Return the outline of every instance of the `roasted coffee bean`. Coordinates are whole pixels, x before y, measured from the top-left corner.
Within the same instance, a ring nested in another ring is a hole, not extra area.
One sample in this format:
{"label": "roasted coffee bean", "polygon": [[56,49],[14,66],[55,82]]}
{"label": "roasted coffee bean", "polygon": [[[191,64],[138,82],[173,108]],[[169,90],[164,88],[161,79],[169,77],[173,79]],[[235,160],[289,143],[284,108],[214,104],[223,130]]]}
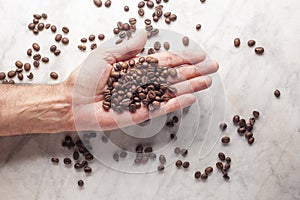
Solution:
{"label": "roasted coffee bean", "polygon": [[57,29],[55,25],[53,25],[51,26],[51,30],[54,34],[57,30]]}
{"label": "roasted coffee bean", "polygon": [[83,166],[79,163],[78,162],[74,164],[74,168],[77,170],[82,169]]}
{"label": "roasted coffee bean", "polygon": [[185,36],[184,38],[183,36],[182,42],[184,46],[188,46],[189,44],[189,38]]}
{"label": "roasted coffee bean", "polygon": [[59,159],[57,158],[51,158],[51,162],[57,164],[59,163]]}
{"label": "roasted coffee bean", "polygon": [[159,158],[159,160],[161,164],[165,164],[166,163],[166,159],[164,155],[160,155]]}
{"label": "roasted coffee bean", "polygon": [[38,24],[39,22],[39,20],[35,18],[34,17],[33,22],[34,24]]}
{"label": "roasted coffee bean", "polygon": [[70,158],[64,158],[63,162],[64,162],[65,165],[70,165],[72,162]]}
{"label": "roasted coffee bean", "polygon": [[221,162],[217,162],[216,165],[217,169],[222,170],[223,168],[223,163]]}
{"label": "roasted coffee bean", "polygon": [[89,41],[91,41],[91,42],[95,40],[95,35],[91,34],[89,37]]}
{"label": "roasted coffee bean", "polygon": [[104,40],[105,39],[105,35],[103,34],[99,34],[98,37],[99,40]]}
{"label": "roasted coffee bean", "polygon": [[224,153],[220,152],[219,152],[218,156],[221,161],[224,161],[225,159],[226,158]]}
{"label": "roasted coffee bean", "polygon": [[244,119],[240,119],[239,124],[240,127],[246,127],[246,120]]}
{"label": "roasted coffee bean", "polygon": [[114,34],[119,34],[120,30],[118,28],[114,28],[113,31]]}
{"label": "roasted coffee bean", "polygon": [[94,158],[92,154],[90,153],[89,153],[85,155],[85,160],[88,161],[92,161]]}
{"label": "roasted coffee bean", "polygon": [[17,68],[22,68],[23,67],[23,63],[21,61],[17,61],[16,60],[15,65]]}
{"label": "roasted coffee bean", "polygon": [[30,74],[26,76],[30,79],[33,79],[34,76],[33,73],[30,72]]}
{"label": "roasted coffee bean", "polygon": [[121,31],[118,36],[120,37],[118,38],[124,39],[126,36],[126,31]]}
{"label": "roasted coffee bean", "polygon": [[90,174],[92,172],[92,168],[88,166],[84,167],[84,172],[88,174]]}
{"label": "roasted coffee bean", "polygon": [[182,165],[183,164],[181,160],[177,160],[179,161],[176,161],[175,166],[178,168],[180,168]]}
{"label": "roasted coffee bean", "polygon": [[65,26],[62,28],[62,30],[65,34],[69,33],[69,28]]}
{"label": "roasted coffee bean", "polygon": [[227,163],[231,163],[231,158],[230,157],[226,157],[226,161]]}
{"label": "roasted coffee bean", "polygon": [[14,80],[9,80],[8,83],[11,84],[15,84]]}
{"label": "roasted coffee bean", "polygon": [[48,63],[49,62],[49,58],[47,57],[43,57],[42,60],[43,63]]}
{"label": "roasted coffee bean", "polygon": [[181,153],[182,156],[186,156],[188,154],[188,150],[186,149],[181,149],[180,155]]}
{"label": "roasted coffee bean", "polygon": [[79,155],[78,151],[74,151],[73,155],[73,159],[76,160],[78,160],[80,155]]}
{"label": "roasted coffee bean", "polygon": [[137,154],[138,153],[142,153],[144,148],[143,147],[142,145],[138,145],[135,150]]}
{"label": "roasted coffee bean", "polygon": [[50,75],[51,78],[56,80],[58,78],[58,74],[55,72],[51,72]]}
{"label": "roasted coffee bean", "polygon": [[86,46],[84,45],[78,45],[78,49],[82,51],[85,51],[86,50]]}
{"label": "roasted coffee bean", "polygon": [[164,18],[165,16],[166,18],[171,16],[171,12],[165,12],[164,14]]}
{"label": "roasted coffee bean", "polygon": [[164,42],[164,46],[163,44],[165,50],[169,50],[170,49],[170,45],[169,42]]}
{"label": "roasted coffee bean", "polygon": [[69,43],[69,39],[65,37],[63,38],[61,39],[63,40],[61,40],[63,44],[67,45]]}
{"label": "roasted coffee bean", "polygon": [[8,80],[6,79],[4,79],[2,83],[4,84],[8,84]]}
{"label": "roasted coffee bean", "polygon": [[182,167],[186,169],[189,168],[190,164],[190,163],[186,161],[187,162],[183,162],[182,166],[184,166]]}
{"label": "roasted coffee bean", "polygon": [[230,143],[230,137],[226,136],[224,136],[224,138],[223,136],[221,140],[223,144],[227,144]]}
{"label": "roasted coffee bean", "polygon": [[170,24],[171,23],[171,19],[168,17],[169,18],[165,18],[165,22],[166,24]]}
{"label": "roasted coffee bean", "polygon": [[4,72],[0,72],[0,80],[4,80],[6,78],[6,74]]}
{"label": "roasted coffee bean", "polygon": [[82,180],[78,180],[78,182],[77,183],[79,187],[83,187],[84,185],[84,181]]}
{"label": "roasted coffee bean", "polygon": [[81,40],[79,40],[83,43],[86,43],[87,42],[87,38],[81,38]]}
{"label": "roasted coffee bean", "polygon": [[256,119],[259,118],[260,113],[257,111],[253,111],[253,115]]}
{"label": "roasted coffee bean", "polygon": [[274,96],[278,98],[280,97],[281,93],[277,88],[274,92]]}
{"label": "roasted coffee bean", "polygon": [[42,13],[41,17],[44,19],[48,19],[46,18],[48,17],[46,13]]}
{"label": "roasted coffee bean", "polygon": [[46,24],[45,27],[45,29],[49,29],[51,25],[52,24]]}
{"label": "roasted coffee bean", "polygon": [[39,31],[42,31],[44,28],[44,23],[39,23],[37,27]]}
{"label": "roasted coffee bean", "polygon": [[205,173],[204,172],[201,176],[202,181],[203,180],[206,180],[208,177],[209,176]]}
{"label": "roasted coffee bean", "polygon": [[160,165],[157,167],[158,171],[162,171],[166,168],[162,165]]}
{"label": "roasted coffee bean", "polygon": [[213,172],[213,168],[210,166],[205,169],[205,173],[208,175],[212,173]]}
{"label": "roasted coffee bean", "polygon": [[249,40],[247,44],[248,44],[249,47],[253,47],[256,43],[255,40]]}
{"label": "roasted coffee bean", "polygon": [[27,51],[27,55],[30,56],[32,56],[32,49],[28,49]]}
{"label": "roasted coffee bean", "polygon": [[223,169],[221,170],[222,174],[227,176],[228,174],[227,170]]}
{"label": "roasted coffee bean", "polygon": [[20,81],[23,80],[23,74],[22,73],[18,73],[18,78]]}
{"label": "roasted coffee bean", "polygon": [[227,124],[225,123],[221,123],[219,126],[219,128],[222,130],[220,131],[225,131],[227,127]]}
{"label": "roasted coffee bean", "polygon": [[102,5],[102,1],[100,0],[93,0],[95,6],[97,7],[101,7]]}
{"label": "roasted coffee bean", "polygon": [[34,14],[33,16],[34,18],[39,20],[40,19],[43,17],[39,14]]}
{"label": "roasted coffee bean", "polygon": [[166,3],[170,0],[162,0]]}
{"label": "roasted coffee bean", "polygon": [[39,61],[41,59],[41,55],[38,53],[34,55],[33,58],[34,60]]}
{"label": "roasted coffee bean", "polygon": [[104,4],[106,8],[107,7],[110,7],[111,5],[111,0],[106,0]]}
{"label": "roasted coffee bean", "polygon": [[223,177],[225,180],[229,180],[231,178],[227,175],[223,175]]}
{"label": "roasted coffee bean", "polygon": [[82,160],[81,167],[83,167],[84,168],[88,166],[88,162],[84,160],[83,162]]}
{"label": "roasted coffee bean", "polygon": [[156,3],[159,4],[161,3],[161,0],[156,0]]}
{"label": "roasted coffee bean", "polygon": [[240,39],[239,38],[235,38],[234,41],[234,45],[235,47],[239,47],[240,45]]}
{"label": "roasted coffee bean", "polygon": [[176,134],[172,133],[171,135],[170,133],[170,139],[173,140],[177,140],[177,138]]}
{"label": "roasted coffee bean", "polygon": [[177,19],[177,15],[175,14],[171,14],[170,17],[171,22],[172,21],[176,21]]}
{"label": "roasted coffee bean", "polygon": [[90,47],[91,50],[93,50],[97,48],[97,44],[96,43],[92,43]]}
{"label": "roasted coffee bean", "polygon": [[181,153],[181,149],[178,147],[177,146],[174,150],[175,155],[176,154],[180,154]]}
{"label": "roasted coffee bean", "polygon": [[158,51],[158,49],[159,51],[161,47],[161,43],[158,41],[154,43],[154,49]]}
{"label": "roasted coffee bean", "polygon": [[36,27],[34,30],[33,28],[33,32],[36,36],[39,32],[39,31]]}
{"label": "roasted coffee bean", "polygon": [[153,148],[151,147],[146,147],[144,150],[145,153],[151,153],[153,150]]}
{"label": "roasted coffee bean", "polygon": [[201,28],[201,24],[197,24],[196,26],[196,30],[200,30]]}
{"label": "roasted coffee bean", "polygon": [[22,73],[23,71],[23,69],[21,68],[17,68],[16,71],[18,73]]}
{"label": "roasted coffee bean", "polygon": [[61,34],[57,34],[55,37],[55,41],[58,42],[60,42],[62,39],[62,35]]}
{"label": "roasted coffee bean", "polygon": [[131,25],[135,25],[137,21],[136,18],[131,18],[130,17],[129,22]]}
{"label": "roasted coffee bean", "polygon": [[124,11],[127,12],[129,11],[129,6],[124,6]]}
{"label": "roasted coffee bean", "polygon": [[195,179],[199,179],[201,176],[201,172],[200,171],[196,171],[194,175]]}
{"label": "roasted coffee bean", "polygon": [[206,0],[200,0],[200,2],[204,3]]}
{"label": "roasted coffee bean", "polygon": [[33,30],[34,30],[35,26],[35,24],[34,23],[30,23],[29,25],[28,23],[28,29]]}
{"label": "roasted coffee bean", "polygon": [[253,130],[253,126],[249,123],[247,123],[246,126],[246,130],[248,131],[252,131]]}
{"label": "roasted coffee bean", "polygon": [[147,19],[144,20],[145,25],[151,25],[151,20],[147,18]]}
{"label": "roasted coffee bean", "polygon": [[244,134],[246,132],[246,128],[245,127],[241,127],[237,129],[237,132],[240,134]]}
{"label": "roasted coffee bean", "polygon": [[248,139],[248,142],[250,145],[254,143],[255,139],[256,138],[252,137]]}
{"label": "roasted coffee bean", "polygon": [[138,8],[143,8],[145,6],[145,2],[141,1],[138,3]]}
{"label": "roasted coffee bean", "polygon": [[262,55],[264,52],[264,48],[262,47],[256,47],[255,49],[255,53],[258,55]]}
{"label": "roasted coffee bean", "polygon": [[139,8],[138,11],[138,15],[142,17],[142,15],[143,17],[145,13],[143,8]]}
{"label": "roasted coffee bean", "polygon": [[239,115],[235,115],[233,118],[233,122],[234,124],[238,124],[240,120],[240,116]]}
{"label": "roasted coffee bean", "polygon": [[150,0],[146,2],[147,7],[149,8],[153,8],[154,6],[154,5],[153,1]]}
{"label": "roasted coffee bean", "polygon": [[230,165],[229,163],[226,163],[224,167],[225,170],[229,170],[231,166]]}
{"label": "roasted coffee bean", "polygon": [[39,44],[35,43],[34,44],[33,42],[32,47],[35,51],[39,51],[40,49],[40,48]]}
{"label": "roasted coffee bean", "polygon": [[60,55],[61,51],[58,49],[57,48],[54,52],[55,57],[56,56]]}
{"label": "roasted coffee bean", "polygon": [[56,45],[52,45],[50,48],[51,53],[52,52],[56,52],[54,51],[58,48],[57,47]]}
{"label": "roasted coffee bean", "polygon": [[12,70],[8,72],[7,75],[8,78],[12,78],[16,75],[16,71]]}

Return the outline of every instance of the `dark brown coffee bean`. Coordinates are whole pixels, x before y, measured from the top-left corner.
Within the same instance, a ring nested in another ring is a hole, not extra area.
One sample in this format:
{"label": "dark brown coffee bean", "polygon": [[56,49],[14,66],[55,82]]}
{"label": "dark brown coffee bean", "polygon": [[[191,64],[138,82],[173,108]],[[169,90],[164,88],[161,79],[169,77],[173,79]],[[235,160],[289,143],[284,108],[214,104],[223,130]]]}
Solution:
{"label": "dark brown coffee bean", "polygon": [[32,47],[35,51],[39,51],[40,50],[40,46],[36,43],[34,43],[33,42]]}
{"label": "dark brown coffee bean", "polygon": [[89,153],[85,155],[85,160],[88,161],[92,161],[94,158],[92,154],[90,153]]}
{"label": "dark brown coffee bean", "polygon": [[85,167],[84,168],[84,172],[88,174],[92,173],[92,168],[88,166],[87,166]]}
{"label": "dark brown coffee bean", "polygon": [[65,165],[70,165],[72,162],[70,158],[64,158],[63,162],[64,162]]}
{"label": "dark brown coffee bean", "polygon": [[138,3],[138,8],[143,8],[145,6],[145,2],[141,1]]}
{"label": "dark brown coffee bean", "polygon": [[124,6],[124,11],[127,12],[129,11],[129,6]]}
{"label": "dark brown coffee bean", "polygon": [[235,38],[234,41],[234,45],[235,47],[239,47],[240,45],[240,39],[239,38]]}
{"label": "dark brown coffee bean", "polygon": [[249,40],[247,44],[248,44],[249,47],[253,47],[256,43],[255,40]]}
{"label": "dark brown coffee bean", "polygon": [[61,34],[57,34],[55,37],[55,41],[58,42],[60,42],[62,39],[62,35]]}
{"label": "dark brown coffee bean", "polygon": [[161,0],[156,0],[156,3],[159,4],[161,3]]}
{"label": "dark brown coffee bean", "polygon": [[45,29],[49,29],[51,25],[52,24],[46,24],[45,27]]}
{"label": "dark brown coffee bean", "polygon": [[154,22],[158,22],[159,18],[158,16],[153,16],[153,20]]}
{"label": "dark brown coffee bean", "polygon": [[69,28],[65,26],[62,28],[62,31],[66,34],[70,33],[69,32]]}
{"label": "dark brown coffee bean", "polygon": [[80,51],[85,51],[86,50],[86,46],[84,45],[78,45],[78,49],[82,50]]}
{"label": "dark brown coffee bean", "polygon": [[42,60],[43,63],[48,63],[49,62],[49,58],[47,57],[43,57]]}
{"label": "dark brown coffee bean", "polygon": [[153,8],[154,6],[154,5],[153,1],[150,0],[146,2],[147,7],[149,8]]}
{"label": "dark brown coffee bean", "polygon": [[274,96],[278,98],[280,97],[281,93],[277,88],[274,92]]}
{"label": "dark brown coffee bean", "polygon": [[34,30],[35,26],[35,24],[34,23],[30,23],[29,25],[28,23],[28,29],[33,30]]}
{"label": "dark brown coffee bean", "polygon": [[97,48],[97,44],[96,43],[92,43],[90,47],[92,51],[93,50]]}
{"label": "dark brown coffee bean", "polygon": [[201,172],[200,171],[196,171],[194,175],[195,179],[199,179],[201,176]]}
{"label": "dark brown coffee bean", "polygon": [[97,7],[101,7],[102,5],[102,1],[100,0],[93,0],[95,6]]}
{"label": "dark brown coffee bean", "polygon": [[226,136],[224,136],[224,138],[223,136],[221,140],[223,144],[227,144],[230,143],[230,137]]}
{"label": "dark brown coffee bean", "polygon": [[196,26],[196,30],[200,30],[201,28],[201,24],[197,24]]}
{"label": "dark brown coffee bean", "polygon": [[170,45],[169,42],[164,42],[164,46],[163,44],[165,50],[169,50],[170,49]]}
{"label": "dark brown coffee bean", "polygon": [[33,22],[34,24],[38,24],[39,22],[39,20],[35,18],[34,17]]}
{"label": "dark brown coffee bean", "polygon": [[171,19],[168,17],[169,18],[165,18],[165,22],[166,24],[170,24],[171,23]]}
{"label": "dark brown coffee bean", "polygon": [[209,176],[205,173],[204,172],[201,176],[202,181],[203,180],[206,180],[208,177]]}
{"label": "dark brown coffee bean", "polygon": [[254,143],[255,140],[254,137],[252,137],[248,139],[248,142],[250,145]]}
{"label": "dark brown coffee bean", "polygon": [[18,73],[22,73],[23,71],[23,69],[21,68],[17,68],[16,71]]}
{"label": "dark brown coffee bean", "polygon": [[144,153],[149,153],[153,152],[153,148],[151,147],[147,147],[144,149]]}
{"label": "dark brown coffee bean", "polygon": [[36,68],[38,68],[40,64],[39,61],[36,60],[33,62],[33,66]]}
{"label": "dark brown coffee bean", "polygon": [[57,30],[57,29],[55,25],[53,25],[51,26],[51,30],[54,34]]}
{"label": "dark brown coffee bean", "polygon": [[217,169],[222,170],[223,168],[223,163],[221,162],[217,162],[216,165]]}
{"label": "dark brown coffee bean", "polygon": [[50,75],[51,78],[56,80],[58,78],[58,74],[55,72],[51,72]]}
{"label": "dark brown coffee bean", "polygon": [[220,152],[219,152],[218,156],[221,161],[224,161],[225,159],[226,158],[224,153]]}
{"label": "dark brown coffee bean", "polygon": [[4,72],[0,72],[0,80],[4,80],[6,78],[6,74]]}
{"label": "dark brown coffee bean", "polygon": [[130,25],[128,23],[124,23],[122,26],[122,29],[126,31],[130,30]]}
{"label": "dark brown coffee bean", "polygon": [[257,111],[253,111],[253,115],[256,119],[259,118],[260,113]]}
{"label": "dark brown coffee bean", "polygon": [[111,5],[111,0],[106,0],[104,4],[106,8],[107,7],[110,7]]}
{"label": "dark brown coffee bean", "polygon": [[233,118],[233,122],[234,124],[238,124],[240,120],[240,116],[239,115],[235,115]]}
{"label": "dark brown coffee bean", "polygon": [[74,151],[73,155],[73,159],[76,160],[78,160],[80,156],[78,152],[79,151]]}
{"label": "dark brown coffee bean", "polygon": [[22,73],[18,73],[18,78],[21,82],[23,79],[23,74]]}
{"label": "dark brown coffee bean", "polygon": [[56,56],[60,55],[61,51],[58,49],[57,48],[54,52],[55,57]]}
{"label": "dark brown coffee bean", "polygon": [[228,163],[226,163],[224,167],[225,170],[229,170],[230,168],[230,164]]}
{"label": "dark brown coffee bean", "polygon": [[147,18],[147,19],[144,20],[145,25],[151,25],[151,20]]}
{"label": "dark brown coffee bean", "polygon": [[4,84],[8,84],[8,80],[6,79],[4,79],[2,83]]}
{"label": "dark brown coffee bean", "polygon": [[8,83],[11,84],[15,84],[15,81],[13,80],[9,80]]}
{"label": "dark brown coffee bean", "polygon": [[262,47],[256,47],[255,49],[255,53],[258,55],[262,55],[264,52],[264,48]]}
{"label": "dark brown coffee bean", "polygon": [[237,132],[240,134],[244,134],[246,132],[246,128],[245,127],[241,127],[237,129]]}
{"label": "dark brown coffee bean", "polygon": [[239,124],[240,127],[246,127],[246,120],[244,119],[240,119]]}
{"label": "dark brown coffee bean", "polygon": [[184,38],[183,36],[182,42],[184,46],[188,46],[189,44],[189,38],[185,36]]}
{"label": "dark brown coffee bean", "polygon": [[81,42],[84,43],[86,43],[87,42],[87,38],[81,38]]}
{"label": "dark brown coffee bean", "polygon": [[40,19],[43,17],[39,14],[34,14],[33,16],[34,18],[39,20]]}
{"label": "dark brown coffee bean", "polygon": [[136,18],[131,18],[130,17],[129,22],[131,25],[135,25],[137,21]]}
{"label": "dark brown coffee bean", "polygon": [[175,166],[178,168],[180,168],[182,165],[183,164],[181,160],[177,160],[179,161],[176,161]]}
{"label": "dark brown coffee bean", "polygon": [[36,27],[34,30],[33,28],[33,32],[36,36],[39,32],[39,31]]}
{"label": "dark brown coffee bean", "polygon": [[28,79],[33,79],[34,76],[33,73],[32,74],[31,71],[29,75],[27,75]]}
{"label": "dark brown coffee bean", "polygon": [[172,21],[176,21],[177,19],[177,15],[175,14],[171,14],[170,17],[171,22]]}
{"label": "dark brown coffee bean", "polygon": [[227,175],[223,175],[223,177],[225,180],[229,180],[231,178]]}
{"label": "dark brown coffee bean", "polygon": [[114,34],[119,34],[120,30],[118,28],[114,28],[113,31]]}
{"label": "dark brown coffee bean", "polygon": [[226,161],[227,163],[231,163],[231,158],[230,157],[226,157]]}
{"label": "dark brown coffee bean", "polygon": [[253,126],[249,123],[247,123],[246,126],[246,130],[248,131],[252,131],[253,130]]}
{"label": "dark brown coffee bean", "polygon": [[61,39],[63,40],[61,40],[63,44],[67,45],[69,43],[69,39],[65,37],[63,38]]}
{"label": "dark brown coffee bean", "polygon": [[34,60],[39,61],[41,59],[41,55],[38,53],[34,55],[33,58]]}
{"label": "dark brown coffee bean", "polygon": [[15,65],[17,68],[22,68],[23,67],[23,63],[21,61],[17,61],[16,60]]}
{"label": "dark brown coffee bean", "polygon": [[188,150],[186,149],[181,149],[180,155],[181,153],[182,156],[186,156],[188,154]]}
{"label": "dark brown coffee bean", "polygon": [[200,0],[201,3],[203,3],[207,0]]}
{"label": "dark brown coffee bean", "polygon": [[54,51],[58,48],[57,47],[56,45],[52,45],[50,48],[51,53],[52,52],[56,52]]}
{"label": "dark brown coffee bean", "polygon": [[184,166],[182,167],[186,169],[189,168],[190,164],[190,163],[186,161],[187,162],[183,162],[182,166]]}
{"label": "dark brown coffee bean", "polygon": [[27,55],[30,56],[32,56],[32,49],[28,49],[27,51]]}
{"label": "dark brown coffee bean", "polygon": [[212,173],[213,172],[213,168],[210,166],[205,169],[205,173],[208,175]]}
{"label": "dark brown coffee bean", "polygon": [[8,78],[12,78],[16,75],[16,71],[12,70],[7,73]]}
{"label": "dark brown coffee bean", "polygon": [[77,183],[79,187],[83,187],[84,185],[84,181],[83,180],[79,180]]}
{"label": "dark brown coffee bean", "polygon": [[162,171],[166,168],[162,165],[160,165],[157,167],[158,171]]}
{"label": "dark brown coffee bean", "polygon": [[222,174],[227,176],[228,174],[227,170],[223,169],[221,170]]}
{"label": "dark brown coffee bean", "polygon": [[104,40],[105,39],[105,35],[103,34],[99,34],[98,37],[99,40]]}
{"label": "dark brown coffee bean", "polygon": [[162,0],[166,3],[170,0]]}
{"label": "dark brown coffee bean", "polygon": [[139,8],[138,11],[138,15],[142,17],[142,15],[143,17],[145,13],[143,8]]}
{"label": "dark brown coffee bean", "polygon": [[44,23],[39,23],[37,27],[39,31],[42,31],[44,28]]}
{"label": "dark brown coffee bean", "polygon": [[89,41],[91,41],[91,42],[95,40],[95,35],[91,34],[89,37]]}
{"label": "dark brown coffee bean", "polygon": [[219,126],[219,128],[222,130],[220,131],[225,131],[227,127],[227,124],[225,123],[221,123]]}
{"label": "dark brown coffee bean", "polygon": [[[74,164],[74,168],[77,170],[82,169],[83,165],[82,167],[81,163],[78,163],[78,162]],[[77,160],[78,160],[78,159],[77,158]]]}
{"label": "dark brown coffee bean", "polygon": [[48,17],[46,13],[42,13],[41,17],[44,19],[48,19],[46,18]]}
{"label": "dark brown coffee bean", "polygon": [[51,158],[51,162],[57,164],[59,163],[59,159],[57,158]]}
{"label": "dark brown coffee bean", "polygon": [[165,164],[166,163],[166,159],[164,155],[160,155],[159,158],[159,160],[161,164]]}

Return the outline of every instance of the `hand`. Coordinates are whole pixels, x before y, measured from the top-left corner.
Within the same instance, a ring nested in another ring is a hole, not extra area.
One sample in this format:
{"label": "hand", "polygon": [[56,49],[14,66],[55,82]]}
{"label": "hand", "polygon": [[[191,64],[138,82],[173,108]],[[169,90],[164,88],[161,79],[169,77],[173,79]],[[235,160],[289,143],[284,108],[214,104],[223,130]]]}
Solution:
{"label": "hand", "polygon": [[218,64],[207,59],[205,53],[201,50],[189,50],[175,53],[165,52],[151,55],[159,60],[160,65],[172,67],[176,67],[177,71],[177,78],[169,80],[177,90],[176,97],[171,98],[170,100],[161,104],[161,108],[153,112],[149,113],[148,109],[142,106],[136,113],[131,113],[127,111],[117,115],[113,110],[105,111],[102,107],[104,97],[102,94],[106,87],[106,84],[114,63],[121,61],[126,61],[130,59],[137,59],[136,55],[144,48],[147,38],[145,32],[137,32],[133,38],[114,47],[102,49],[98,49],[92,52],[88,57],[70,76],[64,83],[65,87],[69,90],[73,91],[73,107],[72,112],[74,119],[73,129],[79,130],[110,130],[127,126],[142,122],[150,118],[165,114],[192,105],[196,99],[192,93],[205,89],[211,85],[212,81],[208,74],[218,71]]}

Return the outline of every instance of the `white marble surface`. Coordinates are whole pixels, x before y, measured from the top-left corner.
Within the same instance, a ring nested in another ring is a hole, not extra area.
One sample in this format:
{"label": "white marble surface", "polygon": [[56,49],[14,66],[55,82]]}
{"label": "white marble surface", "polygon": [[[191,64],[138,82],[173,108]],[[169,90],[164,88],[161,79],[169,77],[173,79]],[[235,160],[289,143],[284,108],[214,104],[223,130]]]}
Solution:
{"label": "white marble surface", "polygon": [[[204,138],[200,133],[190,150],[188,158],[192,164],[188,171],[178,170],[173,166],[168,167],[164,173],[132,174],[124,173],[110,169],[97,162],[91,164],[94,170],[93,175],[86,177],[82,174],[63,166],[52,166],[48,158],[56,155],[63,157],[69,153],[59,146],[63,135],[43,135],[8,137],[0,138],[0,199],[85,199],[156,199],[184,199],[188,200],[201,199],[256,199],[261,200],[276,199],[300,199],[300,162],[299,155],[300,127],[299,123],[300,115],[300,73],[299,47],[300,39],[299,15],[300,3],[296,0],[285,1],[235,0],[208,0],[204,5],[197,1],[170,0],[165,6],[165,10],[170,10],[178,14],[178,20],[169,27],[160,21],[156,27],[170,29],[189,36],[203,46],[212,58],[218,60],[220,64],[219,74],[222,79],[226,96],[226,114],[225,119],[230,126],[226,132],[232,137],[232,143],[224,148],[219,142],[207,156],[199,161],[200,145]],[[58,59],[50,55],[51,63],[34,70],[36,77],[32,83],[54,83],[49,77],[49,72],[55,70],[59,72],[61,81],[65,79],[69,74],[87,55],[77,51],[78,40],[83,36],[87,36],[91,33],[104,33],[107,37],[112,35],[111,30],[120,19],[125,20],[136,15],[136,2],[128,0],[114,0],[110,9],[103,8],[97,9],[91,1],[53,1],[23,0],[7,1],[1,0],[0,7],[0,45],[0,71],[7,71],[12,68],[16,59],[27,61],[26,50],[35,40],[42,45],[42,54],[47,54],[49,45],[53,43],[53,34],[46,30],[37,37],[26,29],[33,13],[47,12],[49,23],[69,26],[71,31],[69,35],[71,41],[68,47],[59,47],[64,51]],[[216,170],[205,183],[195,181],[193,177],[194,171],[215,164],[218,151],[223,151],[232,157],[231,181],[225,182]],[[232,116],[237,113],[245,117],[249,117],[253,109],[258,109],[262,114],[254,129],[256,143],[251,147],[237,135],[231,123]],[[245,44],[248,39],[255,39],[258,45],[265,47],[264,56],[258,56]],[[233,47],[234,37],[241,37],[242,45],[238,49]],[[81,191],[76,185],[77,179],[83,179],[87,185]],[[273,91],[277,88],[283,92],[279,100],[273,96]],[[125,4],[130,5],[130,12],[125,13],[122,9]],[[202,29],[198,32],[194,29],[197,23],[202,23]],[[150,10],[146,9],[146,15],[150,15]],[[207,119],[204,111],[202,118]],[[143,24],[140,20],[138,28]]]}

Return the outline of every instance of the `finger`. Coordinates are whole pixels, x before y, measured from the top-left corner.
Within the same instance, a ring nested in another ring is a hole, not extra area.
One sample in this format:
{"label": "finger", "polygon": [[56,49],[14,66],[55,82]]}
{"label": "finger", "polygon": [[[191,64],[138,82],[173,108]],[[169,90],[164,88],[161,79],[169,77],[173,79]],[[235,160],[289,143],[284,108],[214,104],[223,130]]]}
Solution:
{"label": "finger", "polygon": [[169,78],[166,80],[170,83],[175,83],[180,82],[191,79],[196,77],[201,76],[207,75],[215,72],[219,69],[219,65],[216,61],[208,60],[206,58],[206,60],[202,62],[195,65],[184,65],[178,68],[176,68],[177,72],[177,76],[174,78]]}
{"label": "finger", "polygon": [[212,82],[212,81],[211,77],[207,76],[200,76],[192,79],[177,83],[172,85],[172,87],[176,88],[177,92],[176,91],[175,95],[178,96],[185,94],[197,92],[202,90],[206,89],[211,86]]}
{"label": "finger", "polygon": [[132,39],[127,40],[120,44],[112,47],[108,47],[103,49],[100,48],[96,50],[93,54],[98,57],[105,60],[110,64],[121,61],[126,60],[127,60],[134,57],[139,53],[141,52],[145,45],[147,40],[147,36],[146,32],[142,31],[137,31],[133,37]]}

